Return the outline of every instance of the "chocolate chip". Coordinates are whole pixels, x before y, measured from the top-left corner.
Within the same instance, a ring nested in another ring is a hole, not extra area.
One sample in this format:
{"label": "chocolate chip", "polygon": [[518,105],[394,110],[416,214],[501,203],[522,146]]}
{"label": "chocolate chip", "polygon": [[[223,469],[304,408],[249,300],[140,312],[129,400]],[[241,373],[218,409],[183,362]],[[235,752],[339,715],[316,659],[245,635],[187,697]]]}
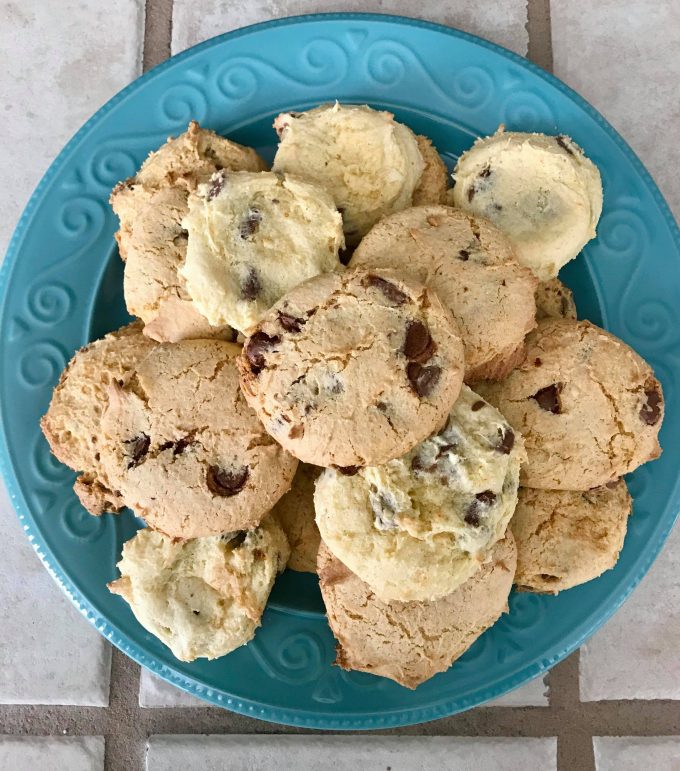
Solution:
{"label": "chocolate chip", "polygon": [[561,414],[561,406],[559,396],[564,386],[564,383],[555,383],[538,390],[533,396],[529,397],[535,400],[542,409],[553,414]]}
{"label": "chocolate chip", "polygon": [[459,259],[463,261],[465,261],[469,260],[470,255],[468,250],[465,249],[461,249],[458,254]]}
{"label": "chocolate chip", "polygon": [[252,207],[248,211],[245,219],[241,223],[239,227],[239,234],[242,239],[246,240],[252,236],[258,231],[260,223],[262,220],[262,214],[259,209]]}
{"label": "chocolate chip", "polygon": [[193,432],[188,434],[184,437],[174,443],[173,451],[173,455],[178,455],[183,453],[186,448],[194,442],[195,438],[195,434]]}
{"label": "chocolate chip", "polygon": [[556,143],[570,155],[574,156],[574,152],[567,143],[567,138],[562,135],[555,136]]}
{"label": "chocolate chip", "polygon": [[396,287],[393,283],[373,274],[369,274],[366,280],[366,284],[379,290],[388,300],[396,305],[402,305],[409,299],[407,295]]}
{"label": "chocolate chip", "polygon": [[469,525],[473,527],[479,527],[480,521],[477,504],[474,501],[468,508],[464,516],[464,521]]}
{"label": "chocolate chip", "polygon": [[467,192],[467,197],[469,202],[473,202],[472,201],[475,195],[476,191],[475,185],[474,184],[469,187],[469,188]]}
{"label": "chocolate chip", "polygon": [[241,289],[241,297],[246,300],[253,301],[257,298],[261,290],[261,286],[257,271],[253,267],[249,267],[247,275]]}
{"label": "chocolate chip", "polygon": [[247,531],[239,531],[229,540],[229,544],[233,547],[231,548],[236,548],[240,546],[245,542],[247,535]]}
{"label": "chocolate chip", "polygon": [[495,211],[499,212],[503,210],[503,206],[502,205],[497,203],[493,203],[492,205],[492,209]]}
{"label": "chocolate chip", "polygon": [[278,316],[278,320],[281,326],[287,331],[293,333],[299,333],[306,322],[306,319],[297,318],[291,315],[279,312]]}
{"label": "chocolate chip", "polygon": [[353,476],[357,474],[361,467],[354,465],[349,466],[333,466],[340,474],[347,476]]}
{"label": "chocolate chip", "polygon": [[443,445],[438,449],[437,456],[438,459],[442,458],[443,456],[447,454],[451,451],[457,449],[457,445],[454,443],[448,443]]}
{"label": "chocolate chip", "polygon": [[410,362],[407,368],[407,376],[413,389],[418,396],[423,397],[430,395],[438,383],[441,373],[441,368],[437,366],[424,367],[420,364],[416,362]]}
{"label": "chocolate chip", "polygon": [[478,176],[480,177],[478,178],[484,179],[488,178],[491,174],[492,173],[489,165],[487,164],[481,171]]}
{"label": "chocolate chip", "polygon": [[236,495],[244,488],[249,476],[249,467],[245,466],[235,469],[225,469],[213,464],[208,469],[206,475],[206,482],[209,489],[214,495],[225,497],[230,497]]}
{"label": "chocolate chip", "polygon": [[209,201],[213,200],[220,194],[223,189],[225,182],[225,175],[222,173],[213,176],[207,197]]}
{"label": "chocolate chip", "polygon": [[378,401],[375,406],[380,411],[384,413],[387,412],[388,406],[385,402],[381,401]]}
{"label": "chocolate chip", "polygon": [[150,445],[150,437],[144,433],[142,433],[130,440],[124,442],[127,446],[127,454],[131,459],[128,463],[128,469],[137,466],[141,460],[148,452]]}
{"label": "chocolate chip", "polygon": [[475,402],[474,402],[471,408],[473,412],[479,411],[481,409],[485,406],[485,402],[480,400]]}
{"label": "chocolate chip", "polygon": [[404,346],[404,355],[411,361],[415,361],[420,363],[424,363],[432,357],[436,350],[436,346],[426,326],[421,321],[408,321]]}
{"label": "chocolate chip", "polygon": [[338,254],[339,260],[345,266],[349,264],[351,258],[353,253],[353,249],[349,247],[344,247],[340,249]]}
{"label": "chocolate chip", "polygon": [[294,439],[301,438],[304,434],[304,427],[300,424],[296,424],[289,429],[288,436],[290,439]]}
{"label": "chocolate chip", "polygon": [[279,336],[270,336],[261,331],[257,331],[248,340],[245,347],[245,354],[250,364],[254,374],[258,374],[266,365],[264,353],[280,342]]}
{"label": "chocolate chip", "polygon": [[424,470],[425,466],[421,457],[416,455],[412,458],[410,466],[413,471],[419,471]]}
{"label": "chocolate chip", "polygon": [[273,198],[272,200],[271,198],[271,203],[276,204],[278,204],[280,202],[278,198]]}
{"label": "chocolate chip", "polygon": [[200,615],[200,611],[194,610],[192,610],[193,614],[197,616]]}
{"label": "chocolate chip", "polygon": [[650,388],[645,390],[646,402],[642,407],[639,414],[642,421],[646,424],[652,426],[657,424],[661,416],[661,396],[656,388]]}
{"label": "chocolate chip", "polygon": [[495,449],[502,454],[509,454],[514,446],[515,436],[513,431],[509,427],[505,430],[498,428],[499,436],[499,441]]}
{"label": "chocolate chip", "polygon": [[536,357],[534,360],[534,365],[536,366],[540,366],[542,365],[542,361],[540,357]]}
{"label": "chocolate chip", "polygon": [[475,495],[477,501],[484,505],[491,506],[496,500],[496,494],[490,490],[486,490]]}

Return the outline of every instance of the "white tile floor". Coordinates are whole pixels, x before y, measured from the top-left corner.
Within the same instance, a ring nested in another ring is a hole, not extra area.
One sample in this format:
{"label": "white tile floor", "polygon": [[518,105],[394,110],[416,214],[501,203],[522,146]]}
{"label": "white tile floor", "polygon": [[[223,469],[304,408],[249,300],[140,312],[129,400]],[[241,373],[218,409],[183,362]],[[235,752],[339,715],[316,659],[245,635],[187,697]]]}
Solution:
{"label": "white tile floor", "polygon": [[0,736],[0,768],[4,771],[83,771],[103,771],[105,747],[104,738],[99,736],[81,737],[20,737]]}
{"label": "white tile floor", "polygon": [[652,769],[656,771],[680,771],[680,736],[674,737],[594,737],[593,741],[597,771],[641,771],[645,769]]}
{"label": "white tile floor", "polygon": [[534,771],[554,771],[556,767],[556,740],[551,738],[537,739],[481,739],[438,737],[417,738],[407,737],[290,737],[258,736],[151,736],[148,744],[147,771],[174,771],[178,769],[199,769],[196,759],[200,755],[200,768],[205,771],[268,771],[272,769],[295,769],[302,771],[331,768],[335,771],[369,771],[388,768],[393,771],[508,771],[527,769]]}
{"label": "white tile floor", "polygon": [[172,51],[175,53],[222,32],[275,18],[303,14],[343,11],[368,11],[417,17],[453,26],[485,37],[525,56],[527,50],[526,15],[526,0],[498,0],[482,2],[475,0],[455,0],[451,2],[436,0],[381,0],[371,3],[361,0],[250,0],[246,3],[239,0],[174,0]]}

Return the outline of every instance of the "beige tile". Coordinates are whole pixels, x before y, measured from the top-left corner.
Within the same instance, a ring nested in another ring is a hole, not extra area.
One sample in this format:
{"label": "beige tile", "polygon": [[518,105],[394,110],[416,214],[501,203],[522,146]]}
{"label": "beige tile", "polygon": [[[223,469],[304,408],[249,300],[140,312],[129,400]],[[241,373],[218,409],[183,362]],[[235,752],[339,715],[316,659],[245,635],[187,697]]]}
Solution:
{"label": "beige tile", "polygon": [[41,769],[52,771],[103,771],[105,746],[104,738],[100,736],[80,737],[60,737],[0,736],[0,768],[7,771],[37,771]]}
{"label": "beige tile", "polygon": [[559,0],[551,4],[553,53],[555,73],[578,91],[608,118],[641,157],[667,197],[676,217],[680,217],[680,178],[676,171],[680,133],[680,101],[677,96],[680,77],[680,3],[670,0],[597,0]]}
{"label": "beige tile", "polygon": [[239,0],[174,0],[172,49],[175,53],[215,35],[255,23],[292,15],[341,11],[354,12],[373,12],[417,17],[455,27],[484,37],[525,55],[527,50],[526,15],[526,0],[455,0],[448,2],[437,0],[422,0],[417,3],[406,0],[382,0],[375,2],[356,0],[313,0],[250,0],[246,3]]}

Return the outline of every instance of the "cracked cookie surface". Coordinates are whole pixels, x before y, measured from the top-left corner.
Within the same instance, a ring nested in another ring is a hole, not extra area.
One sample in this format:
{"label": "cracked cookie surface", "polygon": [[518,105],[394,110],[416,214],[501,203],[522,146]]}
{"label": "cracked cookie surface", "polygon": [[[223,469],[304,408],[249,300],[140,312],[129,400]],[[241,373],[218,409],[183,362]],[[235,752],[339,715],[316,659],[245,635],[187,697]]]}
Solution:
{"label": "cracked cookie surface", "polygon": [[351,475],[329,468],[318,479],[315,492],[316,519],[322,539],[335,555],[374,590],[382,600],[434,600],[451,593],[479,569],[495,543],[503,537],[516,505],[520,465],[524,457],[522,441],[499,412],[464,385],[444,427],[400,458],[379,466],[361,469]]}
{"label": "cracked cookie surface", "polygon": [[155,343],[142,334],[143,324],[135,322],[81,348],[69,362],[53,392],[49,408],[41,422],[41,427],[54,455],[71,469],[82,472],[76,480],[74,488],[84,507],[92,514],[99,515],[106,511],[117,511],[124,506],[121,496],[110,483],[100,460],[102,438],[100,432],[101,417],[106,407],[108,386],[113,382],[124,379],[153,348]]}
{"label": "cracked cookie surface", "polygon": [[338,642],[336,664],[344,669],[363,671],[389,678],[409,688],[414,688],[434,675],[447,669],[507,610],[507,600],[512,584],[516,560],[516,551],[512,535],[508,535],[495,545],[488,560],[478,572],[448,596],[433,602],[384,602],[321,543],[318,558],[320,586],[331,628]]}
{"label": "cracked cookie surface", "polygon": [[602,185],[598,169],[569,137],[506,131],[502,129],[492,136],[478,139],[471,149],[460,156],[453,175],[455,182],[452,197],[455,206],[489,219],[504,232],[514,247],[519,261],[531,269],[542,280],[555,277],[561,267],[576,256],[587,242],[596,235],[596,228],[602,209]]}
{"label": "cracked cookie surface", "polygon": [[341,268],[337,252],[344,246],[342,220],[330,195],[322,188],[294,177],[265,172],[222,172],[214,175],[209,183],[199,186],[198,192],[189,196],[189,212],[182,222],[188,233],[186,257],[180,273],[195,304],[213,326],[228,325],[244,333],[286,292],[312,276]]}
{"label": "cracked cookie surface", "polygon": [[130,606],[139,623],[166,644],[180,661],[192,661],[199,657],[213,659],[224,655],[251,640],[258,626],[276,576],[284,569],[288,555],[288,545],[283,531],[271,518],[267,518],[255,529],[179,541],[147,528],[140,531],[123,545],[122,560],[117,564],[121,577],[107,585],[111,592],[121,596]]}
{"label": "cracked cookie surface", "polygon": [[458,322],[465,347],[465,380],[469,383],[482,379],[498,379],[508,374],[523,358],[525,336],[535,325],[536,310],[534,297],[537,281],[529,269],[518,264],[508,240],[489,222],[450,207],[430,205],[411,208],[387,217],[378,222],[359,244],[350,263],[350,267],[395,269],[412,275],[433,288]]}
{"label": "cracked cookie surface", "polygon": [[[374,110],[365,105],[342,105],[337,102],[304,112],[282,113],[274,122],[280,141],[273,165],[273,170],[297,175],[311,181],[328,190],[342,214],[347,243],[353,245],[384,215],[410,206],[425,169],[425,164],[414,133],[406,126],[396,121],[391,113]],[[431,174],[437,170],[431,163]]]}
{"label": "cracked cookie surface", "polygon": [[304,463],[300,463],[290,489],[277,503],[272,510],[271,514],[279,523],[286,534],[291,550],[287,567],[295,571],[316,573],[316,561],[320,540],[320,535],[315,520],[314,497],[314,484],[323,469]]}
{"label": "cracked cookie surface", "polygon": [[378,464],[402,455],[443,423],[460,391],[463,374],[463,347],[454,319],[433,292],[418,281],[394,272],[354,270],[320,275],[293,289],[267,313],[246,341],[239,363],[243,392],[271,435],[300,460],[317,465],[348,467]]}
{"label": "cracked cookie surface", "polygon": [[103,442],[102,461],[109,477],[129,507],[152,527],[172,537],[184,539],[255,527],[289,487],[298,461],[282,449],[265,431],[253,410],[247,404],[241,393],[235,361],[240,352],[240,346],[217,340],[195,340],[157,346],[139,365],[124,386],[110,387],[109,404],[102,421]]}
{"label": "cracked cookie surface", "polygon": [[615,565],[624,542],[632,501],[624,481],[619,480],[608,485],[581,492],[520,488],[517,508],[510,525],[517,544],[518,555],[515,582],[520,590],[533,592],[554,594],[594,579]]}
{"label": "cracked cookie surface", "polygon": [[186,257],[187,237],[182,221],[188,210],[187,200],[190,192],[219,169],[259,171],[267,167],[254,150],[234,143],[192,122],[186,132],[168,142],[149,156],[135,176],[113,188],[110,202],[121,223],[116,236],[121,257],[125,263],[124,294],[128,311],[146,322],[145,334],[159,341],[175,341],[187,338],[212,337],[230,337],[232,331],[224,325],[212,326],[194,304],[179,273]]}
{"label": "cracked cookie surface", "polygon": [[479,392],[501,411],[513,427],[523,435],[529,459],[522,469],[522,486],[546,489],[587,490],[617,479],[660,454],[658,434],[663,418],[663,399],[661,387],[649,365],[625,343],[589,322],[564,319],[543,320],[527,340],[527,356],[525,361],[502,382],[478,384]]}

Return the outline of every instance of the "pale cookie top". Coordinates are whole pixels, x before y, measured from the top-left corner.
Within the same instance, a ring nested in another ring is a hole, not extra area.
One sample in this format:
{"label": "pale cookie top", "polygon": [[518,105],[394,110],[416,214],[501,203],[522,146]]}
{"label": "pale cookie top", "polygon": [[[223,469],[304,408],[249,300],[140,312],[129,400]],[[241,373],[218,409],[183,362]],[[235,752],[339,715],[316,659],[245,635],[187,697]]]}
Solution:
{"label": "pale cookie top", "polygon": [[319,275],[292,290],[268,312],[245,343],[240,363],[242,387],[247,399],[273,437],[300,460],[322,466],[361,466],[381,463],[403,454],[443,423],[457,397],[463,377],[463,348],[454,320],[434,293],[421,283],[391,271],[374,272],[357,270]]}
{"label": "pale cookie top", "polygon": [[527,340],[527,359],[502,382],[479,385],[480,392],[502,412],[514,428],[524,435],[528,459],[522,470],[523,486],[545,489],[587,490],[614,480],[660,454],[658,439],[664,408],[661,387],[649,365],[622,341],[587,321],[552,319],[543,321]]}
{"label": "pale cookie top", "polygon": [[539,282],[535,293],[536,305],[536,315],[538,321],[547,318],[566,318],[576,320],[577,313],[572,291],[558,279],[556,278],[545,281]]}
{"label": "pale cookie top", "polygon": [[187,257],[180,271],[190,295],[199,310],[213,326],[228,325],[242,332],[254,324],[285,292],[314,275],[341,268],[337,253],[344,245],[342,219],[328,193],[320,187],[291,176],[278,175],[271,172],[223,172],[215,174],[210,183],[199,187],[198,193],[189,196],[189,212],[182,222],[188,233]]}
{"label": "pale cookie top", "polygon": [[179,541],[149,529],[141,530],[123,546],[122,558],[117,566],[122,576],[108,585],[111,592],[125,598],[141,625],[168,646],[176,658],[182,661],[191,661],[200,658],[216,659],[251,640],[258,626],[277,573],[284,569],[289,551],[285,536],[278,524],[267,517],[257,529]]}
{"label": "pale cookie top", "polygon": [[270,513],[279,523],[286,534],[291,550],[287,568],[297,571],[316,573],[316,561],[320,540],[320,535],[315,521],[314,498],[314,488],[315,482],[322,469],[300,462],[290,490],[279,500]]}
{"label": "pale cookie top", "polygon": [[542,280],[555,277],[562,266],[576,256],[587,242],[596,235],[596,227],[602,210],[602,188],[599,170],[569,137],[500,131],[492,136],[478,139],[470,150],[461,155],[453,175],[455,180],[453,199],[456,206],[488,218],[506,234],[515,248],[519,261],[531,269]]}
{"label": "pale cookie top", "polygon": [[329,468],[318,479],[315,494],[316,520],[323,540],[334,554],[373,589],[382,600],[433,600],[450,593],[471,576],[487,558],[490,549],[503,536],[516,504],[520,464],[524,457],[523,444],[499,412],[464,385],[444,428],[402,457],[378,467],[363,468],[352,476]]}
{"label": "pale cookie top", "polygon": [[85,507],[94,515],[110,510],[116,511],[124,505],[118,494],[112,489],[100,461],[102,439],[100,430],[101,418],[107,403],[107,388],[112,382],[124,379],[155,345],[142,334],[142,325],[137,321],[87,345],[76,353],[63,372],[53,393],[48,411],[41,421],[41,427],[53,453],[62,462],[74,470],[83,472],[76,482],[75,489]]}
{"label": "pale cookie top", "polygon": [[159,151],[151,154],[135,177],[117,185],[109,200],[121,223],[116,235],[121,257],[125,261],[124,291],[127,309],[145,322],[145,334],[156,340],[174,342],[185,338],[230,337],[232,331],[224,325],[212,326],[192,302],[179,271],[185,260],[188,235],[181,222],[188,212],[187,199],[190,191],[220,169],[259,171],[266,166],[254,151],[201,128],[193,121],[187,132],[167,142]]}
{"label": "pale cookie top", "polygon": [[414,688],[437,673],[444,671],[469,648],[478,637],[496,621],[507,608],[507,599],[512,585],[517,553],[510,532],[495,545],[488,561],[469,579],[451,594],[435,602],[382,602],[368,585],[355,575],[322,544],[318,556],[320,586],[331,628],[338,642],[336,664],[346,670],[358,670],[389,678],[409,688]]}
{"label": "pale cookie top", "polygon": [[363,239],[354,253],[350,266],[393,268],[410,274],[433,288],[458,322],[465,347],[466,382],[503,377],[515,366],[526,335],[535,325],[535,305],[534,294],[537,281],[530,270],[518,264],[511,246],[501,232],[487,221],[446,206],[430,205],[407,209],[382,219]]}
{"label": "pale cookie top", "polygon": [[520,489],[517,508],[510,525],[517,542],[518,562],[515,582],[522,591],[556,594],[561,591],[594,579],[615,565],[625,537],[628,517],[631,513],[632,501],[623,479],[591,490],[581,492],[548,490]]}
{"label": "pale cookie top", "polygon": [[141,363],[125,385],[109,390],[109,405],[102,422],[103,441],[102,460],[109,476],[127,504],[152,527],[176,538],[191,538],[256,526],[290,485],[298,462],[272,440],[241,395],[235,361],[241,347],[219,340],[197,340],[157,346]]}
{"label": "pale cookie top", "polygon": [[373,110],[367,106],[341,105],[337,102],[300,113],[281,113],[273,124],[281,140],[273,164],[273,171],[291,173],[306,178],[328,190],[342,214],[347,242],[354,245],[383,215],[409,207],[426,165],[415,136],[410,129],[396,121],[391,113]]}

